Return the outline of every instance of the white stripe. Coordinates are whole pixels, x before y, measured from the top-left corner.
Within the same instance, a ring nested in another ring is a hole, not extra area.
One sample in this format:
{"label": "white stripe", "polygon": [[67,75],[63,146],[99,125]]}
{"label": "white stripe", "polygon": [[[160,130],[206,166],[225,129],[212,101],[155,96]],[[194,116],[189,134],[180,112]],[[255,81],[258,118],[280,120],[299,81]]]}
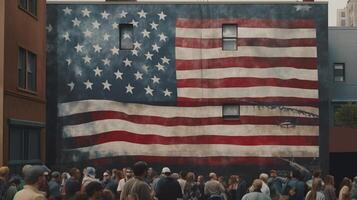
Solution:
{"label": "white stripe", "polygon": [[76,125],[63,126],[63,137],[67,138],[70,137],[74,137],[96,135],[101,133],[115,131],[125,131],[138,134],[147,135],[157,135],[169,137],[175,136],[179,137],[188,136],[213,135],[236,136],[258,136],[265,135],[288,136],[300,136],[304,135],[313,136],[317,136],[319,132],[319,126],[297,126],[294,128],[284,128],[279,126],[279,122],[275,125],[212,125],[182,126],[167,126],[148,124],[139,124],[119,119],[107,119]]}
{"label": "white stripe", "polygon": [[[107,157],[124,156],[160,156],[183,157],[201,157],[222,156],[245,157],[319,157],[319,146],[290,146],[279,145],[245,146],[235,145],[213,144],[201,144],[197,145],[191,144],[178,144],[172,145],[150,144],[138,144],[126,142],[110,142],[108,143],[100,144],[89,147],[85,147],[74,149],[73,153],[79,153],[84,155],[88,154],[89,159],[94,159]],[[72,151],[66,151],[69,153]]]}
{"label": "white stripe", "polygon": [[249,77],[254,78],[274,78],[286,80],[291,79],[307,80],[314,81],[318,81],[318,71],[315,69],[299,69],[287,67],[265,68],[247,68],[233,67],[231,68],[208,69],[186,70],[178,70],[176,73],[178,80],[183,79],[189,79],[194,78],[199,79],[203,78],[204,79],[212,79],[235,78],[241,78],[239,77],[245,78]]}
{"label": "white stripe", "polygon": [[[77,101],[58,104],[59,117],[61,117],[88,112],[103,111],[123,112],[129,115],[152,116],[169,118],[176,117],[201,118],[218,117],[222,117],[222,106],[213,106],[191,107],[158,106],[130,103],[123,103],[107,100],[85,100],[81,101]],[[319,115],[319,109],[315,107],[293,106],[282,106],[279,108],[268,108],[264,106],[240,106],[240,116],[277,116],[300,117],[311,117],[302,114],[300,111],[311,113],[314,115]],[[293,110],[299,111],[295,113]]]}
{"label": "white stripe", "polygon": [[285,58],[283,57],[306,58],[316,58],[317,54],[316,47],[272,47],[250,46],[239,46],[237,51],[223,51],[222,48],[201,49],[195,48],[190,48],[176,47],[175,50],[176,59],[189,60],[214,59],[218,58],[243,57],[267,57],[271,58],[276,57],[280,57]]}
{"label": "white stripe", "polygon": [[[312,38],[316,38],[316,30],[314,29],[303,28],[299,29],[274,28],[258,28],[238,27],[238,33],[237,38],[259,38],[282,39],[293,39]],[[220,39],[222,39],[222,28],[202,28],[204,29],[196,28],[176,28],[176,37],[185,38]]]}
{"label": "white stripe", "polygon": [[228,98],[250,98],[271,97],[283,97],[306,98],[313,98],[318,99],[318,90],[314,89],[285,88],[283,87],[261,86],[263,87],[256,87],[234,88],[178,88],[177,93],[178,97],[197,98],[221,98],[219,99]]}

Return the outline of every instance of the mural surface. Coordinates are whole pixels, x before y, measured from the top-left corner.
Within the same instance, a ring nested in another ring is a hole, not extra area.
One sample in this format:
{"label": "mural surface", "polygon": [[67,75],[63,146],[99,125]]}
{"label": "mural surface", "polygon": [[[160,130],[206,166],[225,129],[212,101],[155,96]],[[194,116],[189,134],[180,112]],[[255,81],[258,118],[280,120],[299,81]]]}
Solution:
{"label": "mural surface", "polygon": [[[319,157],[319,70],[327,60],[327,6],[320,4],[194,4],[190,5],[158,4],[49,4],[47,11],[48,86],[49,118],[56,119],[50,126],[59,158],[56,162],[64,163],[81,162],[91,163],[110,161],[130,162],[141,159],[162,165],[180,165],[211,166],[252,164],[257,167],[279,163],[282,158],[311,160]],[[236,36],[227,40],[235,41],[236,50],[222,50],[222,37],[228,34],[222,28],[224,24],[236,27]],[[239,110],[227,110],[231,114],[239,114],[238,118],[223,118],[223,105],[239,105]],[[134,48],[126,50],[120,47],[130,46]]]}

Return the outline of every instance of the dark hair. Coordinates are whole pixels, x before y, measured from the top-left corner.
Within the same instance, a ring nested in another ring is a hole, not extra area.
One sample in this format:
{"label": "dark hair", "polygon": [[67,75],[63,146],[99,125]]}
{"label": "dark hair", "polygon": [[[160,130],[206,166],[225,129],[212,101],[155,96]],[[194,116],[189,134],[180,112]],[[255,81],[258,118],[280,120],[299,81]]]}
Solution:
{"label": "dark hair", "polygon": [[71,168],[69,172],[70,176],[72,176],[72,177],[76,175],[77,171],[79,171],[79,169],[77,168]]}
{"label": "dark hair", "polygon": [[334,180],[334,176],[330,175],[326,175],[324,181],[325,185],[330,185],[334,186],[335,185]]}
{"label": "dark hair", "polygon": [[313,177],[318,178],[321,176],[321,170],[317,169],[318,170],[314,170],[313,175]]}
{"label": "dark hair", "polygon": [[189,172],[184,171],[180,171],[179,174],[182,179],[186,179],[186,177],[188,173]]}
{"label": "dark hair", "polygon": [[343,186],[347,186],[349,189],[350,191],[351,189],[351,180],[348,178],[346,177],[345,176],[341,182],[340,186],[339,191],[341,190]]}
{"label": "dark hair", "polygon": [[74,197],[73,199],[76,200],[88,200],[88,198],[87,194],[79,192],[77,192]]}
{"label": "dark hair", "polygon": [[301,175],[300,171],[296,170],[293,170],[292,174],[293,178],[295,178],[299,180],[301,179]]}
{"label": "dark hair", "polygon": [[314,178],[313,180],[312,187],[310,191],[310,192],[306,198],[308,200],[315,200],[317,196],[317,192],[321,190],[322,188],[322,182],[321,178]]}
{"label": "dark hair", "polygon": [[141,176],[147,171],[148,167],[147,163],[143,161],[139,161],[135,163],[133,167],[133,171],[135,176]]}
{"label": "dark hair", "polygon": [[105,200],[115,200],[115,197],[112,191],[107,189],[104,189],[103,192],[102,199]]}
{"label": "dark hair", "polygon": [[90,182],[85,188],[85,191],[88,196],[91,197],[95,192],[100,191],[104,189],[101,183],[100,183],[96,181],[92,181],[94,182]]}

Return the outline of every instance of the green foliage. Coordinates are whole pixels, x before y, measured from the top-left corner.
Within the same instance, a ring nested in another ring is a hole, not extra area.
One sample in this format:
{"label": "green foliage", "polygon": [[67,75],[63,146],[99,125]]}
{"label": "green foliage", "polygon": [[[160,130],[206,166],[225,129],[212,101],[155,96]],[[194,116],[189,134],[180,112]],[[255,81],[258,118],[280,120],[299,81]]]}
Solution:
{"label": "green foliage", "polygon": [[335,114],[336,124],[339,126],[354,128],[357,128],[357,103],[349,103],[343,105],[339,108],[337,109]]}

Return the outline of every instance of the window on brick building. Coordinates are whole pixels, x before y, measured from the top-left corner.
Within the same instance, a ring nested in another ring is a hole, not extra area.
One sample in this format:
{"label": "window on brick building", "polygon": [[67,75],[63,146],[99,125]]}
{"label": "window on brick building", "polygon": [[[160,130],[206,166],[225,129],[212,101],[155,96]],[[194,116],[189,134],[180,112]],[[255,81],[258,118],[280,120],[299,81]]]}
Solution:
{"label": "window on brick building", "polygon": [[37,79],[36,72],[37,74],[37,58],[35,54],[25,49],[20,47],[19,49],[18,62],[18,85],[20,88],[32,91],[36,91],[37,87],[36,83]]}

